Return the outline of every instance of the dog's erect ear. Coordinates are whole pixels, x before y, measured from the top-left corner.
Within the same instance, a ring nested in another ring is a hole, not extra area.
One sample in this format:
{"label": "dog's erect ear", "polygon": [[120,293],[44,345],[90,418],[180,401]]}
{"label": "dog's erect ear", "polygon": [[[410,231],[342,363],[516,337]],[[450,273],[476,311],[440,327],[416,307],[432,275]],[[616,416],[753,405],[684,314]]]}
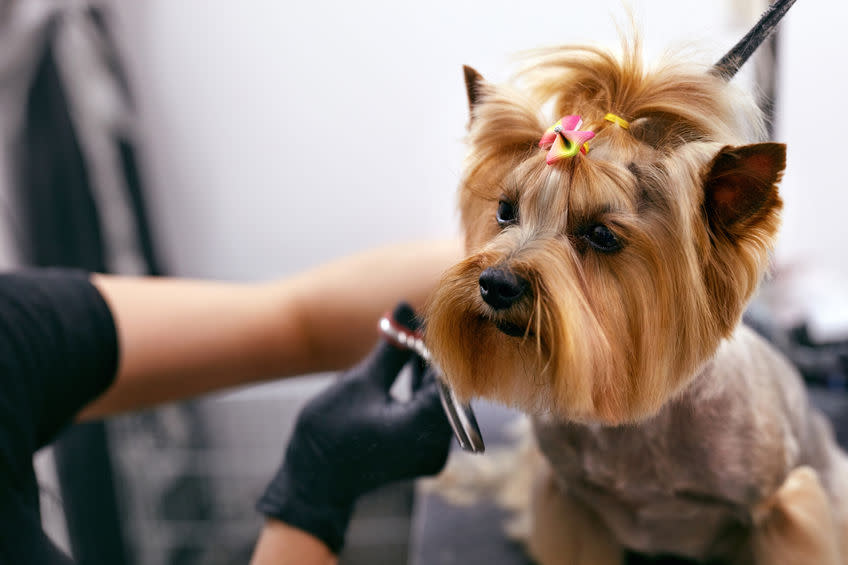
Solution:
{"label": "dog's erect ear", "polygon": [[481,96],[481,91],[485,81],[481,74],[470,66],[464,65],[463,69],[469,105],[469,109],[473,115],[473,108],[479,103]]}
{"label": "dog's erect ear", "polygon": [[743,146],[726,146],[720,150],[708,168],[704,181],[704,204],[707,216],[713,228],[736,236],[747,227],[755,225],[781,204],[776,188],[786,164],[786,145],[776,143],[760,143]]}

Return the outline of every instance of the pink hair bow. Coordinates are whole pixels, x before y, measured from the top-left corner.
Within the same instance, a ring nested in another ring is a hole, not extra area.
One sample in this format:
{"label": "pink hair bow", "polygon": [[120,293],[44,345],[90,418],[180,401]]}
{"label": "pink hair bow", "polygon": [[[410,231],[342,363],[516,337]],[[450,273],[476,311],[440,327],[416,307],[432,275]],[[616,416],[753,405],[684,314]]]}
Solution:
{"label": "pink hair bow", "polygon": [[591,131],[578,131],[582,124],[582,119],[577,115],[570,115],[562,118],[547,130],[538,143],[540,148],[549,150],[546,159],[546,164],[551,165],[563,159],[575,156],[578,152],[586,154],[588,147],[587,142],[596,135]]}

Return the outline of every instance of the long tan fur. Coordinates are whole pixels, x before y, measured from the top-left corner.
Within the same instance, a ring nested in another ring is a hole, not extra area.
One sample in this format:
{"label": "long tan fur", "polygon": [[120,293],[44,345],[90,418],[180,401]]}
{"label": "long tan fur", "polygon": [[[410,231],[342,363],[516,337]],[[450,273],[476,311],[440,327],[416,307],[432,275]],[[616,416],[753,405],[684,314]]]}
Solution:
{"label": "long tan fur", "polygon": [[[483,86],[481,103],[474,107],[469,136],[470,154],[459,198],[470,258],[448,276],[428,315],[428,340],[461,396],[485,395],[535,411],[549,408],[569,418],[617,423],[636,420],[655,411],[731,332],[757,283],[778,224],[779,199],[755,229],[732,242],[739,251],[731,256],[715,252],[723,236],[709,233],[700,221],[702,201],[699,179],[719,146],[742,143],[745,130],[757,129],[758,115],[748,112],[745,123],[738,123],[738,96],[726,84],[698,67],[667,64],[649,73],[642,67],[637,45],[632,45],[621,60],[596,47],[561,48],[538,52],[523,75],[524,93],[510,87]],[[508,262],[537,286],[534,305],[510,314],[536,336],[517,343],[502,339],[480,316],[477,280],[482,266]],[[577,159],[557,167],[548,167],[536,144],[549,124],[565,114],[581,114],[586,127],[597,132],[587,159]],[[618,257],[595,257],[582,251],[576,234],[582,225],[599,219],[616,225],[630,248]],[[521,226],[499,232],[493,216],[500,198],[521,196]],[[602,118],[612,111],[632,123],[625,131]],[[491,342],[493,347],[472,347],[468,340]],[[552,103],[555,111],[543,118],[540,108]],[[472,351],[486,351],[485,359],[474,357]],[[465,347],[447,346],[458,339]]]}
{"label": "long tan fur", "polygon": [[[785,146],[759,142],[763,121],[748,98],[701,66],[671,60],[646,68],[636,39],[624,42],[621,56],[592,45],[536,50],[512,84],[491,85],[472,69],[465,69],[472,111],[468,137],[469,152],[458,198],[469,256],[445,275],[426,312],[426,340],[447,379],[461,398],[485,397],[518,407],[535,418],[536,434],[566,500],[561,507],[585,507],[608,527],[621,546],[648,552],[677,552],[693,559],[736,556],[738,564],[768,554],[760,540],[781,535],[776,519],[764,520],[762,508],[792,516],[784,506],[795,494],[793,469],[808,464],[818,475],[825,504],[810,503],[818,518],[845,532],[848,479],[838,477],[845,461],[819,417],[808,408],[798,374],[740,325],[741,314],[764,273],[778,229],[781,201],[777,189],[785,164]],[[581,115],[584,128],[596,132],[587,152],[548,166],[538,143],[547,128],[563,115]],[[486,268],[502,269],[528,282],[525,296],[507,308],[494,308],[481,297],[480,276]],[[600,250],[588,236],[597,225],[612,231],[621,247]],[[502,201],[515,206],[517,219],[500,226],[495,215]],[[654,529],[676,527],[678,538],[667,541]],[[610,112],[630,122],[627,129],[604,118]],[[687,512],[687,520],[674,520],[670,508]],[[505,326],[523,328],[523,336],[501,330]]]}

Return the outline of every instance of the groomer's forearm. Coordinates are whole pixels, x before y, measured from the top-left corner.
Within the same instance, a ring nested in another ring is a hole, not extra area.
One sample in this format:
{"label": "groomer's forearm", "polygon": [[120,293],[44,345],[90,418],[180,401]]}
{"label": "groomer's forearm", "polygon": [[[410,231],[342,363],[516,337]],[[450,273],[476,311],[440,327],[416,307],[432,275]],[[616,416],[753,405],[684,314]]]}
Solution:
{"label": "groomer's forearm", "polygon": [[111,388],[82,412],[81,418],[97,417],[268,379],[344,368],[356,362],[376,341],[376,319],[402,298],[421,308],[444,270],[460,257],[459,241],[414,243],[379,249],[344,258],[279,282],[263,284],[239,284],[163,278],[159,279],[95,275],[92,280],[107,300],[116,322],[121,353],[118,375]]}
{"label": "groomer's forearm", "polygon": [[[108,303],[117,327],[120,354],[118,373],[112,386],[81,413],[82,418],[96,417],[180,399],[268,377],[286,367],[288,374],[307,370],[304,361],[299,355],[303,333],[296,298],[282,282],[277,289],[266,286],[161,278],[142,278],[95,275],[92,280]],[[289,342],[281,346],[278,342],[284,335]]]}
{"label": "groomer's forearm", "polygon": [[412,243],[377,249],[338,260],[308,272],[292,281],[301,287],[299,294],[307,297],[303,309],[304,322],[309,332],[310,354],[319,363],[324,360],[324,365],[320,370],[349,367],[360,359],[375,343],[378,336],[377,323],[380,316],[389,311],[401,300],[407,300],[416,311],[420,312],[445,271],[462,258],[462,243],[458,240]]}

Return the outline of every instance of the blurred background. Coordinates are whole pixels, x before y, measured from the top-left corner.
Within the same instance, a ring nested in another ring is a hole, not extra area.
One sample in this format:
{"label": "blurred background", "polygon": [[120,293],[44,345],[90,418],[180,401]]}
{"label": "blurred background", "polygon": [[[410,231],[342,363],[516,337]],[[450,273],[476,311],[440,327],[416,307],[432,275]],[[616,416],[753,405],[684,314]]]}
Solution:
{"label": "blurred background", "polygon": [[[510,56],[523,49],[562,42],[589,41],[617,45],[616,20],[626,28],[628,15],[621,1],[443,2],[306,2],[195,0],[0,0],[0,264],[7,269],[21,265],[70,265],[100,271],[254,281],[284,276],[350,253],[388,243],[459,235],[454,193],[460,176],[467,106],[460,65],[471,64],[492,81],[505,79],[512,68]],[[291,420],[302,402],[332,378],[322,374],[241,390],[75,428],[37,457],[47,529],[80,563],[213,564],[246,563],[261,523],[252,504],[279,461]],[[799,0],[774,41],[764,47],[737,80],[753,90],[772,117],[772,138],[789,143],[789,165],[781,188],[785,202],[784,225],[771,278],[749,313],[749,320],[793,356],[812,383],[824,391],[845,388],[848,255],[842,249],[848,193],[836,171],[842,157],[841,112],[848,79],[836,66],[848,49],[841,26],[848,13],[844,3]],[[765,0],[631,0],[649,58],[674,47],[695,48],[699,58],[712,63],[743,35],[766,6]],[[377,493],[361,503],[342,563],[423,563],[415,544],[415,497],[412,485],[397,485]],[[843,413],[838,402],[831,407],[836,420]],[[823,402],[842,397],[826,391]]]}

